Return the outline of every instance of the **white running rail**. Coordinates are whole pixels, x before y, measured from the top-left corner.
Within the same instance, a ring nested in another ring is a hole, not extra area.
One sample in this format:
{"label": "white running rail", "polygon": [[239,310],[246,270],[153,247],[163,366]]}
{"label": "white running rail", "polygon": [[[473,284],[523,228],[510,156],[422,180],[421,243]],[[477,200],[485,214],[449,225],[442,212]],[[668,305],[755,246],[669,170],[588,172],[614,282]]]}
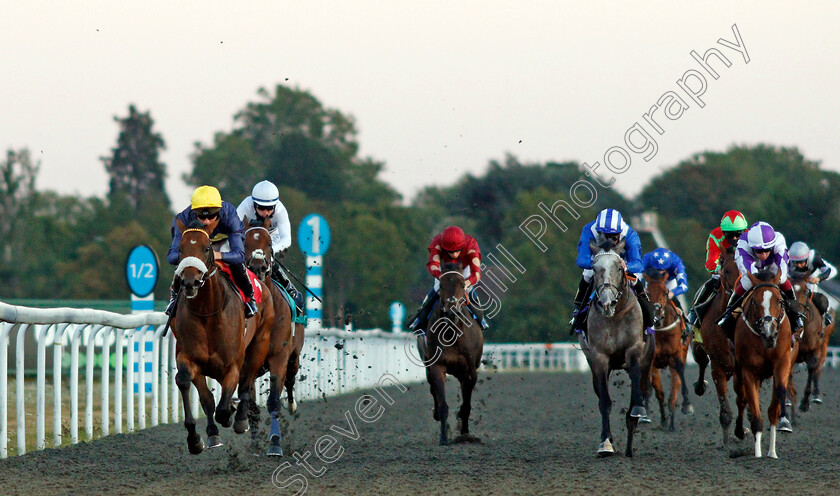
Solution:
{"label": "white running rail", "polygon": [[[181,397],[175,381],[175,340],[172,333],[162,336],[166,316],[161,313],[125,315],[96,310],[63,308],[37,309],[10,305],[0,302],[0,458],[9,457],[9,429],[8,347],[13,336],[15,345],[15,409],[17,454],[25,454],[27,415],[31,418],[33,409],[27,395],[25,371],[32,369],[32,363],[26,363],[25,345],[28,339],[37,344],[35,397],[36,449],[47,448],[46,431],[47,412],[52,413],[52,447],[62,446],[65,415],[69,415],[69,443],[78,443],[80,418],[79,355],[80,346],[85,354],[84,379],[84,427],[86,439],[147,428],[147,414],[150,426],[177,421],[182,417]],[[410,333],[390,333],[378,329],[363,331],[324,329],[307,332],[295,389],[296,400],[317,399],[373,387],[388,375],[404,384],[425,381],[425,372],[416,354],[414,336]],[[484,344],[484,370],[583,371],[588,369],[582,352],[572,343],[536,344]],[[53,353],[51,407],[47,402],[46,352],[51,345]],[[259,405],[265,405],[269,381],[265,375],[257,380]],[[840,366],[840,348],[830,348],[826,364],[834,368]],[[200,410],[196,390],[191,388],[191,409],[197,417]],[[144,345],[135,353],[135,344],[151,342],[151,353],[144,352]],[[99,410],[94,417],[94,392],[99,389]],[[62,391],[69,391],[69,408],[62,403]],[[63,367],[64,353],[69,346],[69,367]],[[211,380],[211,388],[218,397],[221,389]],[[146,383],[151,383],[151,393],[142,392]],[[99,433],[93,429],[96,416],[99,420]],[[101,364],[95,365],[95,355],[101,356]],[[115,362],[111,368],[112,348]],[[121,351],[125,347],[125,364]]]}

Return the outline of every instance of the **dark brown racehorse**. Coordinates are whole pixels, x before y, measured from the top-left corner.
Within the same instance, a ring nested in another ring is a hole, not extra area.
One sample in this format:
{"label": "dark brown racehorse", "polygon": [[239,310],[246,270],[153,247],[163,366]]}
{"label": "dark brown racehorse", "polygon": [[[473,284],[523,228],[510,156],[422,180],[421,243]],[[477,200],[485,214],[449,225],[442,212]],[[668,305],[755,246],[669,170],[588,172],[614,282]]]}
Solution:
{"label": "dark brown racehorse", "polygon": [[609,418],[612,405],[608,384],[610,373],[615,370],[626,370],[631,381],[630,404],[626,411],[625,422],[628,433],[625,455],[631,458],[634,435],[639,419],[647,415],[644,404],[644,392],[647,391],[655,348],[655,339],[645,334],[640,304],[627,278],[624,262],[619,255],[624,249],[624,239],[613,248],[599,247],[592,241],[590,247],[593,254],[593,281],[595,296],[592,305],[596,311],[590,311],[587,321],[587,335],[578,337],[592,375],[593,387],[599,399],[599,409],[602,419],[602,427],[597,456],[610,456],[615,453]]}
{"label": "dark brown racehorse", "polygon": [[[729,439],[729,427],[732,421],[732,412],[727,396],[728,380],[734,377],[735,369],[735,359],[731,342],[717,323],[724,311],[740,275],[734,256],[733,248],[721,253],[720,276],[720,285],[701,322],[701,331],[702,343],[692,342],[692,351],[699,368],[699,377],[695,385],[695,394],[704,395],[706,383],[704,379],[706,367],[711,363],[711,374],[716,390],[720,406],[719,420],[722,430],[724,447],[728,445]],[[733,387],[737,388],[739,379],[735,377]]]}
{"label": "dark brown racehorse", "polygon": [[440,423],[440,445],[448,445],[448,421],[449,409],[446,399],[445,386],[447,373],[459,379],[461,387],[462,404],[457,415],[460,435],[453,442],[481,442],[469,433],[469,418],[471,410],[471,396],[477,380],[477,371],[482,357],[484,340],[482,330],[466,306],[467,300],[464,277],[458,265],[449,263],[444,266],[444,272],[439,279],[440,283],[440,298],[432,314],[424,345],[420,346],[420,353],[427,365],[427,377],[434,402],[433,418]]}
{"label": "dark brown racehorse", "polygon": [[[296,405],[292,395],[292,387],[298,367],[300,350],[303,343],[303,324],[293,324],[291,308],[281,291],[271,280],[271,273],[273,252],[271,244],[270,227],[270,217],[261,222],[251,223],[246,230],[244,245],[247,265],[264,283],[271,291],[275,318],[270,333],[270,346],[260,373],[270,372],[270,389],[267,406],[271,418],[270,427],[270,444],[267,454],[271,456],[282,456],[282,433],[279,422],[280,396],[283,386],[287,388],[289,412],[295,413]],[[249,418],[251,424],[258,425],[260,417],[259,407],[253,404]],[[255,428],[252,432],[252,439],[256,441],[258,432]]]}
{"label": "dark brown racehorse", "polygon": [[[805,363],[807,368],[807,381],[799,407],[800,411],[804,412],[808,411],[812,401],[820,403],[818,386],[820,373],[827,351],[829,339],[833,331],[834,322],[827,326],[823,326],[823,318],[813,300],[814,294],[805,281],[798,279],[791,280],[797,300],[802,307],[805,318],[805,324],[804,329],[800,331],[799,346],[796,358],[796,363]],[[787,389],[794,404],[796,392],[792,375]],[[812,399],[812,384],[814,395]],[[793,407],[790,415],[793,417]]]}
{"label": "dark brown racehorse", "polygon": [[748,274],[752,288],[742,304],[743,311],[737,321],[735,331],[736,377],[740,378],[740,387],[734,387],[737,396],[738,416],[736,420],[735,435],[740,439],[744,439],[743,416],[745,407],[749,408],[751,429],[754,434],[755,457],[762,457],[761,440],[764,426],[760,408],[759,392],[762,381],[769,378],[773,379],[771,402],[767,412],[770,423],[770,441],[767,456],[776,459],[776,430],[790,430],[790,423],[787,418],[785,401],[788,383],[796,353],[796,346],[791,347],[791,324],[786,314],[784,301],[779,287],[780,273],[772,274],[767,270],[756,275]]}
{"label": "dark brown racehorse", "polygon": [[659,369],[670,367],[671,389],[668,403],[669,413],[668,430],[674,431],[675,414],[678,390],[681,390],[683,399],[682,410],[684,414],[694,413],[690,401],[684,375],[688,346],[683,337],[685,326],[681,313],[669,296],[669,291],[667,287],[668,274],[665,270],[662,275],[649,271],[645,273],[646,289],[655,312],[655,351],[651,373],[651,385],[654,390],[659,404],[661,427],[666,428],[665,405],[665,398]]}
{"label": "dark brown racehorse", "polygon": [[[196,430],[189,399],[190,383],[196,386],[207,422],[208,447],[222,446],[216,421],[226,428],[232,424],[232,394],[238,385],[240,402],[236,411],[235,432],[241,433],[248,429],[248,411],[251,387],[268,350],[270,326],[274,319],[273,303],[267,288],[262,284],[262,302],[257,315],[246,322],[243,303],[235,287],[217,268],[209,233],[201,228],[186,228],[178,219],[177,226],[183,235],[179,246],[180,263],[176,271],[181,280],[181,292],[177,304],[176,317],[171,324],[176,341],[177,384],[181,392],[184,409],[184,424],[188,432],[187,440],[190,453],[197,454],[203,451],[205,445]],[[214,397],[207,385],[206,377],[214,378],[221,384],[222,392],[217,408],[214,403]]]}

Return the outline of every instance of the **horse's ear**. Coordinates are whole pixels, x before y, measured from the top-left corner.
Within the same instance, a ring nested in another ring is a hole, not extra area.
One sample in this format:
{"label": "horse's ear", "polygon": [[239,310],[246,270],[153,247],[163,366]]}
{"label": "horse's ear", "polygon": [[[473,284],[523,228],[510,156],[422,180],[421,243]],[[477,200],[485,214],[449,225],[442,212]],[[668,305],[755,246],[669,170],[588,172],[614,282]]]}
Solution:
{"label": "horse's ear", "polygon": [[751,283],[752,283],[752,287],[754,287],[760,284],[761,284],[761,282],[756,276],[751,273],[747,273],[747,276]]}
{"label": "horse's ear", "polygon": [[775,273],[775,274],[772,281],[774,285],[779,285],[781,277],[781,272],[780,270]]}
{"label": "horse's ear", "polygon": [[176,225],[180,232],[184,233],[183,232],[186,228],[186,227],[182,221],[178,218],[176,216]]}
{"label": "horse's ear", "polygon": [[271,218],[272,217],[268,216],[264,219],[263,223],[263,227],[268,230],[269,228],[270,230],[271,222]]}
{"label": "horse's ear", "polygon": [[601,250],[594,239],[592,239],[589,244],[590,250],[593,255],[600,252]]}
{"label": "horse's ear", "polygon": [[626,239],[621,239],[615,246],[612,250],[619,254],[624,251],[624,248],[626,243]]}
{"label": "horse's ear", "polygon": [[241,220],[242,220],[243,225],[247,228],[249,224],[247,217],[248,216],[243,215]]}

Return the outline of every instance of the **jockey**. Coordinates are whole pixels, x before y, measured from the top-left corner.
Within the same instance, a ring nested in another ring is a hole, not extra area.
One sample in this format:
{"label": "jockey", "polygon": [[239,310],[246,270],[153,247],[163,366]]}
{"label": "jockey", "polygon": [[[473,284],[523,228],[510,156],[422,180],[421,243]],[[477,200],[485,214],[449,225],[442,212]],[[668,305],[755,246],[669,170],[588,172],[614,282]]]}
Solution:
{"label": "jockey", "polygon": [[746,275],[768,270],[774,273],[780,273],[779,287],[786,302],[786,311],[791,321],[792,332],[796,332],[803,327],[804,323],[803,315],[795,310],[793,304],[796,300],[788,274],[788,256],[786,242],[784,236],[773,229],[771,225],[765,222],[755,222],[748,231],[741,235],[737,243],[736,260],[741,276],[729,301],[726,309],[718,324],[731,340],[733,336],[735,320],[732,311],[739,306],[747,292],[752,288],[752,283]]}
{"label": "jockey", "polygon": [[665,248],[660,247],[644,255],[642,260],[643,270],[646,275],[652,273],[659,278],[667,271],[668,277],[666,287],[669,291],[669,298],[677,307],[682,312],[681,306],[676,297],[688,291],[688,284],[684,264],[677,254]]}
{"label": "jockey", "polygon": [[237,208],[237,215],[241,218],[246,219],[248,223],[256,221],[261,224],[266,217],[270,218],[270,226],[271,246],[273,251],[271,277],[280,283],[295,301],[299,309],[303,309],[303,298],[283,270],[278,260],[283,257],[285,252],[291,244],[291,229],[287,210],[279,200],[279,192],[277,187],[269,181],[265,180],[258,183],[253,187],[251,195],[243,200]]}
{"label": "jockey", "polygon": [[[623,239],[625,243],[624,250],[620,255],[626,267],[627,273],[638,274],[643,271],[641,252],[641,243],[638,235],[629,225],[624,222],[620,213],[616,210],[607,208],[601,211],[596,219],[583,227],[578,246],[577,266],[584,269],[574,301],[574,308],[573,317],[571,321],[571,332],[582,331],[587,313],[589,299],[593,289],[592,281],[594,274],[592,267],[592,254],[589,241],[595,241],[598,246],[608,240],[615,246]],[[641,278],[637,277],[636,283],[632,286],[642,309],[644,327],[648,331],[654,320],[653,309],[644,291],[644,287]]]}
{"label": "jockey", "polygon": [[[817,251],[808,247],[804,242],[799,241],[792,244],[788,251],[789,259],[789,274],[791,278],[801,280],[809,284],[813,290],[820,282],[834,278],[837,274],[837,269],[831,264],[823,260]],[[827,312],[829,305],[827,297],[818,291],[813,291],[813,301],[823,318],[824,325],[829,325],[832,321],[831,315]]]}
{"label": "jockey", "polygon": [[735,210],[729,210],[721,217],[720,226],[711,231],[707,240],[705,269],[711,273],[711,277],[700,288],[695,296],[688,318],[689,324],[695,328],[699,328],[700,322],[713,296],[719,287],[720,275],[720,255],[730,247],[734,248],[738,239],[747,228],[748,224],[743,214]]}
{"label": "jockey", "polygon": [[[442,233],[435,236],[428,247],[429,259],[426,265],[428,271],[435,279],[434,287],[426,296],[409,328],[413,330],[424,330],[428,323],[429,314],[439,297],[440,279],[442,274],[441,267],[447,263],[457,263],[462,269],[465,280],[465,289],[469,295],[471,288],[481,279],[481,255],[478,243],[474,238],[465,234],[462,229],[456,226],[447,226]],[[483,312],[476,308],[468,300],[467,307],[485,330],[488,326],[483,317]]]}
{"label": "jockey", "polygon": [[[245,295],[245,318],[253,317],[258,311],[254,300],[254,289],[248,277],[245,266],[244,237],[244,227],[233,204],[222,201],[219,191],[213,186],[201,186],[196,189],[191,198],[191,204],[176,216],[171,232],[173,240],[167,256],[169,263],[173,265],[179,265],[179,247],[182,237],[177,225],[177,220],[181,221],[184,225],[212,231],[210,235],[211,239],[220,234],[227,236],[229,251],[222,252],[214,250],[214,259],[223,261],[229,266],[235,283]],[[180,278],[176,275],[170,288],[171,298],[165,311],[167,315],[174,316],[178,296],[180,289]]]}

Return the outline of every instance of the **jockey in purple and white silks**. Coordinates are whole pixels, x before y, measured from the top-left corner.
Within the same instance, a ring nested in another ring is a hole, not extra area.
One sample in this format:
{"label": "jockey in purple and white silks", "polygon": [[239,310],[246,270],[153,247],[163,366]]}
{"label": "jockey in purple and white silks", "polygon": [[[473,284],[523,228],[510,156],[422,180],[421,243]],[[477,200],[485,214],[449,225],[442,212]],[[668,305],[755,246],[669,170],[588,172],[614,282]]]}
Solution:
{"label": "jockey in purple and white silks", "polygon": [[593,289],[592,280],[594,273],[592,269],[592,260],[593,254],[589,244],[593,240],[598,247],[609,241],[611,247],[617,245],[622,239],[625,243],[623,251],[619,254],[625,264],[627,273],[636,274],[637,278],[636,283],[632,286],[640,302],[645,328],[651,327],[653,320],[653,310],[644,291],[644,286],[639,276],[643,270],[641,252],[641,243],[638,235],[629,225],[625,223],[621,215],[617,210],[608,208],[601,211],[595,220],[587,224],[583,227],[578,245],[577,265],[584,270],[574,300],[574,309],[570,332],[582,332],[588,309],[588,302]]}
{"label": "jockey in purple and white silks", "polygon": [[803,281],[812,292],[814,303],[823,318],[824,325],[829,325],[833,320],[829,311],[829,302],[826,296],[820,292],[818,287],[819,283],[836,277],[838,271],[833,265],[823,259],[817,251],[808,247],[804,242],[799,241],[792,244],[788,251],[789,259],[789,274],[791,279]]}
{"label": "jockey in purple and white silks", "polygon": [[677,254],[665,248],[660,247],[644,255],[642,260],[644,272],[646,276],[652,271],[657,272],[656,277],[661,277],[662,273],[667,272],[668,276],[666,287],[669,291],[669,299],[682,311],[681,303],[675,297],[688,292],[688,284],[686,272],[683,262]]}
{"label": "jockey in purple and white silks", "polygon": [[791,303],[795,302],[795,296],[788,275],[788,256],[786,242],[784,236],[774,230],[770,224],[760,221],[753,224],[739,239],[736,246],[736,260],[741,276],[730,299],[725,312],[718,324],[730,337],[734,331],[735,319],[731,312],[739,306],[747,292],[752,288],[752,283],[746,274],[755,274],[761,271],[769,271],[774,274],[780,274],[779,287],[786,301],[786,310],[791,320],[792,332],[798,331],[804,324],[804,317],[798,312],[793,311]]}

